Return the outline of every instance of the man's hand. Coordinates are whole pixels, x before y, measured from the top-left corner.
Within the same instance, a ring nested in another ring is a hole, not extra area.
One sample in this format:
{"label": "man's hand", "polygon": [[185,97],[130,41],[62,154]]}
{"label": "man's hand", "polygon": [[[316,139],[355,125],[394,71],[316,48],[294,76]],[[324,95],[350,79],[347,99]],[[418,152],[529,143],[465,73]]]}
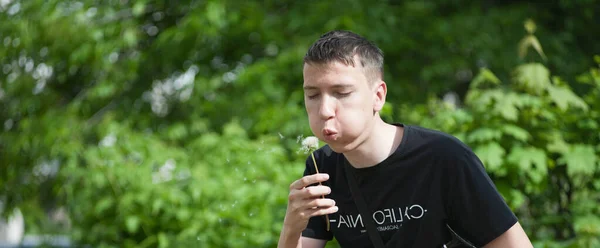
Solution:
{"label": "man's hand", "polygon": [[284,225],[288,227],[288,230],[301,231],[305,229],[308,223],[309,218],[316,216],[334,213],[338,210],[334,200],[325,198],[326,199],[321,198],[322,195],[327,195],[331,193],[331,189],[326,186],[308,186],[310,185],[325,181],[329,179],[328,174],[315,174],[313,175],[306,176],[294,182],[290,185],[290,191],[288,201],[288,205]]}
{"label": "man's hand", "polygon": [[333,199],[321,198],[322,195],[327,195],[331,193],[330,187],[320,185],[314,186],[308,186],[329,180],[328,174],[313,174],[302,178],[293,182],[290,186],[290,191],[288,201],[288,205],[284,222],[284,226],[280,238],[280,243],[295,244],[290,246],[284,245],[286,247],[296,247],[302,232],[307,226],[308,222],[311,217],[335,213],[338,209]]}

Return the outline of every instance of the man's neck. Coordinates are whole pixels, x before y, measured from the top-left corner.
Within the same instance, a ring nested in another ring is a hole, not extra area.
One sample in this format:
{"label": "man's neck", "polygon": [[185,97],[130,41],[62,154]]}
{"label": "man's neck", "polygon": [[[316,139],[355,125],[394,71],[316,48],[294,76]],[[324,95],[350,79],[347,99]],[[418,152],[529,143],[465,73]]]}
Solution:
{"label": "man's neck", "polygon": [[378,119],[374,125],[372,131],[364,142],[354,150],[344,153],[344,155],[353,167],[358,168],[362,168],[371,167],[376,165],[383,161],[393,153],[400,144],[404,133],[404,128],[389,124],[380,119]]}

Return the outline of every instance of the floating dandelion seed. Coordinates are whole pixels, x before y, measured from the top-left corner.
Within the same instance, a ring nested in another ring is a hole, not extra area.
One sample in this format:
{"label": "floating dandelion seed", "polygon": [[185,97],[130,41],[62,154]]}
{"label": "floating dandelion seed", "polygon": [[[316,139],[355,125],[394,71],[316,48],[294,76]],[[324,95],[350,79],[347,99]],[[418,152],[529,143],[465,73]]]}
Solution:
{"label": "floating dandelion seed", "polygon": [[[315,157],[314,156],[314,151],[318,149],[319,145],[319,141],[317,137],[313,136],[305,137],[302,141],[302,146],[301,150],[305,152],[309,152],[311,155],[315,169],[317,174],[319,174],[319,172]],[[328,216],[329,215],[325,215],[326,219],[327,229],[328,232],[330,229],[330,222]],[[324,199],[324,195],[320,196]],[[323,185],[320,183],[319,181],[319,185]]]}

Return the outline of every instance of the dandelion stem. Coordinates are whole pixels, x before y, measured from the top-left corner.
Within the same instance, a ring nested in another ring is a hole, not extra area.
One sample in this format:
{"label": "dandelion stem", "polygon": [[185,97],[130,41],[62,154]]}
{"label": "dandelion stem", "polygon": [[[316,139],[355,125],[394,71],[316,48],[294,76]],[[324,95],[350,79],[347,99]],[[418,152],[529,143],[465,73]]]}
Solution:
{"label": "dandelion stem", "polygon": [[[311,155],[315,169],[317,174],[319,174],[319,172],[316,161],[314,155],[313,151],[312,153],[311,151]],[[327,230],[328,232],[330,229],[330,222],[328,216],[329,215],[325,215],[326,220]],[[324,195],[320,196],[324,199]],[[320,181],[319,184],[320,185],[322,185]]]}
{"label": "dandelion stem", "polygon": [[311,153],[311,155],[315,169],[317,174],[319,174],[319,172],[316,162],[314,155],[314,153]]}

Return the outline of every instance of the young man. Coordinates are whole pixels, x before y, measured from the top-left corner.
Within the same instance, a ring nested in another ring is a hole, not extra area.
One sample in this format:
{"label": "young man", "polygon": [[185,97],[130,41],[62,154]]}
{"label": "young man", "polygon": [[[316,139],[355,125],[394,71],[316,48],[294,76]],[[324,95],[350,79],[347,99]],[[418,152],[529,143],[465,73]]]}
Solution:
{"label": "young man", "polygon": [[[516,218],[494,186],[480,161],[468,147],[452,136],[440,132],[409,125],[384,123],[379,114],[385,102],[387,86],[383,79],[383,55],[380,49],[359,35],[346,31],[333,31],[323,35],[310,48],[304,59],[303,75],[304,79],[305,104],[311,129],[315,136],[328,144],[314,152],[318,173],[311,157],[307,160],[304,176],[290,185],[289,202],[279,242],[279,247],[321,248],[334,237],[342,247],[374,247],[366,226],[367,218],[371,218],[379,236],[388,247],[443,247],[453,238],[447,225],[459,235],[478,247],[533,247]],[[360,215],[345,170],[353,175],[369,211],[367,215]]]}

